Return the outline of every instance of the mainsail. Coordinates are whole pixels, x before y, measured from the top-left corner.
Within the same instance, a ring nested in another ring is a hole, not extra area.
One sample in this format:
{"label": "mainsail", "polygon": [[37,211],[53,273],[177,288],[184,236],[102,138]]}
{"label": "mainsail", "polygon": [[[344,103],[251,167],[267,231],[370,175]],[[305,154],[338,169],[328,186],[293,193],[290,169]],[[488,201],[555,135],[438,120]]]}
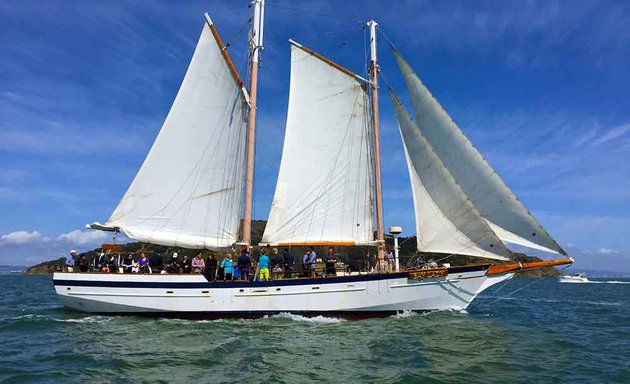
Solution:
{"label": "mainsail", "polygon": [[508,261],[510,253],[472,204],[435,152],[432,146],[422,134],[390,88],[390,93],[404,146],[411,182],[414,201],[418,247],[418,251],[451,254],[461,254]]}
{"label": "mainsail", "polygon": [[282,245],[296,244],[339,244],[347,245],[373,242],[372,211],[372,177],[370,131],[366,85],[362,80],[293,41],[291,51],[291,71],[289,103],[282,157],[275,193],[267,225],[261,243]]}
{"label": "mainsail", "polygon": [[451,174],[461,189],[482,217],[487,220],[489,225],[503,241],[550,252],[566,255],[566,253],[536,220],[475,148],[397,51],[393,50],[408,88],[416,115],[416,124],[441,161]]}
{"label": "mainsail", "polygon": [[118,231],[135,240],[157,244],[195,248],[217,248],[228,247],[237,241],[243,186],[244,170],[245,123],[247,102],[242,84],[227,55],[210,19],[206,14],[206,22],[184,79],[167,117],[148,155],[129,188],[105,225],[93,224],[92,228]]}

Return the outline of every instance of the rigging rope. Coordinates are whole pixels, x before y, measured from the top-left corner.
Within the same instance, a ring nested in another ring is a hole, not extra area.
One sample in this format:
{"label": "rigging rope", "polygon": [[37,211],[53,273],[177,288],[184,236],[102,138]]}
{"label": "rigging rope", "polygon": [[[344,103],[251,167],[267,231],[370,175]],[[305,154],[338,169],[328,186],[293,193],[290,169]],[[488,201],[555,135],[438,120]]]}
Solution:
{"label": "rigging rope", "polygon": [[[500,297],[495,298],[494,300],[487,304],[489,305],[493,304],[498,301],[509,297],[516,293],[521,291],[537,283],[546,279],[555,276],[549,275],[548,275],[541,278],[536,279],[530,283],[513,291],[512,291],[505,295]],[[507,283],[497,289],[494,293],[498,292],[507,285]],[[571,266],[570,264],[560,269],[563,270],[570,267]]]}
{"label": "rigging rope", "polygon": [[[347,18],[342,17],[323,13],[310,11],[305,9],[298,8],[275,4],[266,4],[267,7],[271,7],[271,6],[282,9],[294,11],[312,15],[315,16],[320,16],[332,18],[346,22],[348,21]],[[362,21],[354,21],[358,23],[362,23]]]}

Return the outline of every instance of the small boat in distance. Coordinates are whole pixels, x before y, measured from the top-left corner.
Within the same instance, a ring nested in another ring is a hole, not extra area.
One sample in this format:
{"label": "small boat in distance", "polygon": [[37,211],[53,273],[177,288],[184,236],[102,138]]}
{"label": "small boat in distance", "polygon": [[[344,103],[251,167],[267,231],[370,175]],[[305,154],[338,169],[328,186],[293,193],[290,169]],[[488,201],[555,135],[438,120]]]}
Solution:
{"label": "small boat in distance", "polygon": [[585,273],[575,273],[577,274],[569,275],[563,275],[559,277],[559,282],[564,283],[585,283],[589,282],[589,281]]}

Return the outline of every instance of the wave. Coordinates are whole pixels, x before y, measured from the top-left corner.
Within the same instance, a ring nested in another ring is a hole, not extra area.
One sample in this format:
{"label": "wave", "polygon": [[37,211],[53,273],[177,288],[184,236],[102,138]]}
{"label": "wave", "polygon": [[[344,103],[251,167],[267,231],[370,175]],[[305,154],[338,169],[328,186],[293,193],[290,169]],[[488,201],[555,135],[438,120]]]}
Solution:
{"label": "wave", "polygon": [[86,316],[88,317],[76,318],[71,318],[65,319],[55,318],[51,320],[53,320],[58,322],[79,323],[106,323],[111,321],[115,318],[112,317],[102,316]]}
{"label": "wave", "polygon": [[317,324],[335,324],[347,321],[341,318],[329,317],[321,316],[321,315],[314,317],[307,317],[300,315],[289,313],[283,313],[285,312],[279,314],[270,316],[267,318],[272,319],[288,319],[293,321],[314,323]]}
{"label": "wave", "polygon": [[562,300],[550,299],[530,298],[508,297],[486,296],[478,299],[485,300],[489,299],[498,300],[502,300],[525,301],[539,302],[550,303],[560,303],[583,304],[590,305],[613,306],[619,306],[623,304],[620,302],[590,301],[584,300]]}
{"label": "wave", "polygon": [[584,283],[599,284],[630,284],[630,281],[623,281],[612,280],[608,281],[590,281]]}

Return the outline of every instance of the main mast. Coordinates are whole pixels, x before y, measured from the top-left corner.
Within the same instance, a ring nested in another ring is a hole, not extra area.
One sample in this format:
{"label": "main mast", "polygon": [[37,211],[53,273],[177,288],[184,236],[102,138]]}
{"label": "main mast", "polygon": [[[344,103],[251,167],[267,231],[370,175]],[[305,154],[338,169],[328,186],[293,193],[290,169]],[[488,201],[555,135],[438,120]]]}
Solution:
{"label": "main mast", "polygon": [[257,79],[260,54],[263,44],[264,4],[264,0],[253,0],[254,12],[252,27],[251,43],[251,60],[249,98],[250,103],[247,136],[247,149],[246,178],[243,221],[242,232],[242,243],[249,246],[251,242],[251,227],[252,213],[253,187],[255,144],[255,133],[257,98]]}
{"label": "main mast", "polygon": [[378,68],[376,48],[376,28],[377,24],[374,20],[370,20],[367,24],[370,29],[370,55],[371,60],[369,70],[371,89],[371,96],[372,100],[371,107],[371,111],[373,124],[374,146],[375,197],[378,251],[378,257],[381,268],[384,258],[384,228],[383,219],[382,196],[381,177],[380,154],[379,129],[378,88]]}

